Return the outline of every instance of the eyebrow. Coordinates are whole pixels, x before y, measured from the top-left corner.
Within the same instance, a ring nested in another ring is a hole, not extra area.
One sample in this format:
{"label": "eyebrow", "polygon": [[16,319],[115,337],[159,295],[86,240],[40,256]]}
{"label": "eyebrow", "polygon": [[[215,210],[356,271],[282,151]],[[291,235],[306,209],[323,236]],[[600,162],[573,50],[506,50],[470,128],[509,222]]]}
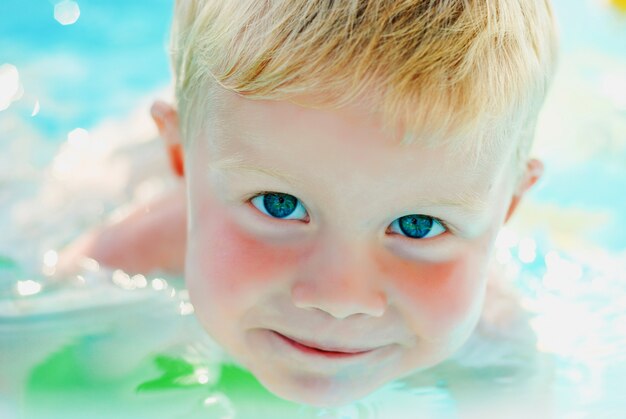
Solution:
{"label": "eyebrow", "polygon": [[[228,171],[240,171],[270,176],[281,180],[297,189],[302,186],[301,182],[294,176],[275,168],[261,167],[254,166],[241,157],[229,157],[213,162],[209,165],[210,169],[214,169]],[[471,213],[481,213],[487,206],[486,202],[475,192],[462,190],[450,198],[427,198],[419,200],[422,205],[429,206],[459,208]]]}
{"label": "eyebrow", "polygon": [[268,175],[279,179],[295,187],[299,187],[302,185],[296,177],[280,170],[273,168],[259,167],[252,165],[246,160],[240,157],[227,157],[229,158],[224,158],[209,164],[209,169],[226,170],[235,170]]}

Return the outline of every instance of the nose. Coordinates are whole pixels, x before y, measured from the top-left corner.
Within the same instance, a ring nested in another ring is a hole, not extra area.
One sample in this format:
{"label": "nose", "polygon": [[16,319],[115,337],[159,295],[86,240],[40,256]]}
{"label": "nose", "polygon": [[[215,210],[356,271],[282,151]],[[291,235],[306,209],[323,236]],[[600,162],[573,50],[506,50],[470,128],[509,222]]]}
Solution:
{"label": "nose", "polygon": [[371,261],[364,246],[356,246],[350,243],[343,245],[333,244],[315,254],[301,276],[294,283],[291,290],[292,301],[297,308],[319,309],[339,319],[346,318],[354,314],[365,314],[370,316],[379,317],[383,315],[386,309],[387,303],[386,295],[375,280],[371,266]]}

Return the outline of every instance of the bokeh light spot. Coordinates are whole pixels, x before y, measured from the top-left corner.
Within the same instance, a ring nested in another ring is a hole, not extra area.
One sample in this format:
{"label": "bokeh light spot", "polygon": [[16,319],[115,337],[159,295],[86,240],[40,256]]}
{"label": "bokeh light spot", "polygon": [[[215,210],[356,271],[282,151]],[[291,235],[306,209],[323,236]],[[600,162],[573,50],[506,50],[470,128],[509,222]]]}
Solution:
{"label": "bokeh light spot", "polygon": [[24,281],[18,281],[16,284],[16,290],[19,295],[23,296],[27,296],[34,295],[40,292],[42,288],[41,284],[35,281],[31,280],[26,280]]}
{"label": "bokeh light spot", "polygon": [[65,25],[69,25],[75,23],[78,19],[80,15],[80,10],[78,5],[76,2],[69,0],[65,0],[56,4],[54,8],[54,17],[60,24]]}
{"label": "bokeh light spot", "polygon": [[20,91],[19,73],[16,67],[11,64],[4,64],[0,66],[0,111],[7,109],[13,101],[17,100],[21,96]]}

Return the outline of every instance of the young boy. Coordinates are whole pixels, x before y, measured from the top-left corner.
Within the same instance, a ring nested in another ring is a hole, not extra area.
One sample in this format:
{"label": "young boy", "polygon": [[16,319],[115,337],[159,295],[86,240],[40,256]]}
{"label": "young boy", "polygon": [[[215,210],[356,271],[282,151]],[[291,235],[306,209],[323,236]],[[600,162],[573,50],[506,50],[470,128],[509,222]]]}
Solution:
{"label": "young boy", "polygon": [[546,0],[448,1],[329,1],[190,0],[177,2],[172,37],[172,59],[176,81],[177,108],[157,101],[151,112],[169,151],[172,168],[185,181],[178,190],[126,218],[83,237],[63,255],[67,260],[86,254],[107,265],[133,271],[167,270],[184,273],[196,316],[209,334],[271,391],[286,399],[319,406],[339,405],[363,397],[388,382],[431,367],[451,356],[468,339],[481,314],[487,282],[487,271],[496,235],[542,172],[542,163],[528,157],[536,119],[555,66],[556,36],[551,7]]}

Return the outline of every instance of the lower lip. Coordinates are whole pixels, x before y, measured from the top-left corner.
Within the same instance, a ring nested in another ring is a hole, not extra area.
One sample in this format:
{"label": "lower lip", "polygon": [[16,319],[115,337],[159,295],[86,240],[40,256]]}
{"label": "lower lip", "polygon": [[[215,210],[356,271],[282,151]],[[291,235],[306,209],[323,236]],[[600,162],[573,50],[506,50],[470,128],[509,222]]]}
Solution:
{"label": "lower lip", "polygon": [[276,332],[272,331],[273,334],[283,342],[302,353],[314,356],[336,359],[355,358],[372,352],[375,350],[370,350],[361,352],[351,353],[343,352],[327,351],[310,347],[297,342],[287,337]]}

